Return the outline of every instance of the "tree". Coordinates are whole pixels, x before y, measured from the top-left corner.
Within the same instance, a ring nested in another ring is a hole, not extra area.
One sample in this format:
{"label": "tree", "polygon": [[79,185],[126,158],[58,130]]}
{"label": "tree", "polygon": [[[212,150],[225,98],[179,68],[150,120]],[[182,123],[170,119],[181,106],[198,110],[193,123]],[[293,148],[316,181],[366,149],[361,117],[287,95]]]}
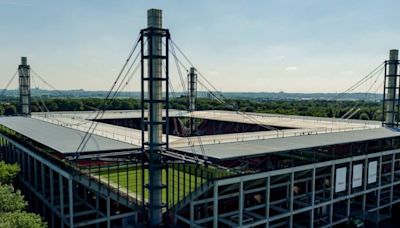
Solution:
{"label": "tree", "polygon": [[14,105],[7,105],[4,111],[4,114],[7,115],[15,115],[17,113],[16,108]]}
{"label": "tree", "polygon": [[3,228],[27,228],[25,227],[34,228],[43,228],[47,227],[46,223],[43,223],[41,217],[38,215],[32,213],[22,212],[11,212],[13,213],[7,212],[9,213],[4,213],[0,214],[0,227]]}
{"label": "tree", "polygon": [[6,164],[4,161],[0,161],[0,184],[10,184],[13,179],[14,179],[19,172],[20,170],[19,166],[16,164]]}
{"label": "tree", "polygon": [[25,209],[27,205],[26,201],[24,201],[23,197],[20,192],[21,191],[14,191],[14,188],[10,185],[0,185],[0,216],[2,214],[1,213],[8,212],[21,211]]}
{"label": "tree", "polygon": [[15,164],[14,165],[8,164],[4,162],[0,162],[0,228],[23,228],[27,227],[34,228],[42,228],[47,227],[47,223],[43,222],[40,216],[33,213],[29,213],[24,211],[27,207],[27,203],[19,190],[15,190],[10,184],[17,174],[20,170],[19,166]]}
{"label": "tree", "polygon": [[370,118],[368,114],[366,113],[362,113],[359,115],[359,119],[364,120],[370,120]]}

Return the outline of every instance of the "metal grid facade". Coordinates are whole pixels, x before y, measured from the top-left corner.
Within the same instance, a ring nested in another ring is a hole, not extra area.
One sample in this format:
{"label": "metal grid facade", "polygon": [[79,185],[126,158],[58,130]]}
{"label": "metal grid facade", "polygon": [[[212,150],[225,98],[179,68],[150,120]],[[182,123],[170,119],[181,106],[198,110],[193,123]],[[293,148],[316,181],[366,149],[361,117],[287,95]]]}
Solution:
{"label": "metal grid facade", "polygon": [[[176,215],[178,223],[193,227],[331,227],[338,224],[347,222],[352,218],[358,218],[365,219],[369,216],[379,216],[383,218],[391,215],[391,208],[393,204],[400,202],[400,150],[396,149],[312,164],[231,178],[215,181],[209,191],[193,200]],[[360,186],[356,180],[354,167],[362,167]],[[340,185],[339,174],[340,170],[346,170],[344,177]],[[376,171],[373,175],[372,164],[376,164]],[[375,181],[371,180],[375,174]]]}

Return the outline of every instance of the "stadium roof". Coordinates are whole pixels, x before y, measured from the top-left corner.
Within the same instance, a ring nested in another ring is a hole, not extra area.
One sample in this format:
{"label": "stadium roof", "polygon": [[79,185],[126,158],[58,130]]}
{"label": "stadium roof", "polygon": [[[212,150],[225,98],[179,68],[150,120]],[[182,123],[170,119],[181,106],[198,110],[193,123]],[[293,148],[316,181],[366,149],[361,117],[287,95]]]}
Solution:
{"label": "stadium roof", "polygon": [[227,159],[246,156],[252,156],[275,152],[286,151],[290,150],[301,149],[347,143],[392,137],[400,136],[400,132],[393,129],[385,128],[377,128],[375,129],[371,129],[350,131],[331,133],[326,133],[315,135],[294,136],[282,138],[275,138],[238,142],[237,142],[203,145],[201,149],[201,146],[173,148],[187,153],[203,155],[203,151],[209,157],[216,159]]}
{"label": "stadium roof", "polygon": [[[85,132],[70,128],[65,127],[47,122],[36,119],[25,117],[0,117],[0,124],[19,133],[20,134],[52,149],[66,155],[75,153],[85,134]],[[130,150],[140,148],[136,145],[130,144],[93,134],[90,138],[84,149],[80,152],[83,153],[98,152],[115,151]]]}

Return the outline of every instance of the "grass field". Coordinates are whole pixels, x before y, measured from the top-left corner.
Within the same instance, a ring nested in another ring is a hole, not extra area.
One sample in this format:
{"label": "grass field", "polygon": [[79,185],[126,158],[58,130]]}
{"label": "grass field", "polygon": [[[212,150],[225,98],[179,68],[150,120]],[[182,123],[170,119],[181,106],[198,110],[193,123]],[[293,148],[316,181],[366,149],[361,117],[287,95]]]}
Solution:
{"label": "grass field", "polygon": [[[121,192],[128,192],[132,196],[141,200],[143,195],[142,170],[140,166],[126,167],[128,166],[120,166],[119,168],[113,167],[108,170],[103,168],[99,173],[102,180],[115,187],[119,186]],[[168,195],[170,196],[168,199],[169,207],[176,204],[196,188],[205,183],[206,179],[192,175],[176,169],[169,168],[168,175]],[[167,170],[162,170],[162,183],[167,185]],[[162,198],[163,202],[167,203],[167,190],[163,188]],[[145,184],[147,184],[149,174],[147,168],[144,170]],[[145,187],[144,196],[147,201],[148,199],[148,191]]]}

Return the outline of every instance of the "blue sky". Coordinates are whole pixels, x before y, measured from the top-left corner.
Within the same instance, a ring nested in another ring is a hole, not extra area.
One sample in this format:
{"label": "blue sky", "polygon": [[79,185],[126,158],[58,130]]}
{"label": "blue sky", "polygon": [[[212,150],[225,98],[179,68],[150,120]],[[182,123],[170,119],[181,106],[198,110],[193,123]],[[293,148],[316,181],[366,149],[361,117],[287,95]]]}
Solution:
{"label": "blue sky", "polygon": [[[389,48],[400,48],[399,13],[400,1],[339,0],[335,1],[309,0],[274,1],[258,0],[245,1],[233,0],[170,1],[94,0],[0,0],[0,89],[15,71],[22,55],[28,55],[30,66],[58,89],[107,90],[115,78],[140,30],[146,26],[146,9],[151,8],[163,8],[164,27],[170,29],[173,39],[183,50],[206,77],[221,91],[286,92],[339,92],[344,90],[369,72],[387,58]],[[176,71],[171,71],[175,89],[179,89],[179,82]],[[129,85],[128,90],[138,90],[138,77]],[[37,82],[38,87],[46,88],[46,86]],[[171,68],[175,68],[172,61]]]}

